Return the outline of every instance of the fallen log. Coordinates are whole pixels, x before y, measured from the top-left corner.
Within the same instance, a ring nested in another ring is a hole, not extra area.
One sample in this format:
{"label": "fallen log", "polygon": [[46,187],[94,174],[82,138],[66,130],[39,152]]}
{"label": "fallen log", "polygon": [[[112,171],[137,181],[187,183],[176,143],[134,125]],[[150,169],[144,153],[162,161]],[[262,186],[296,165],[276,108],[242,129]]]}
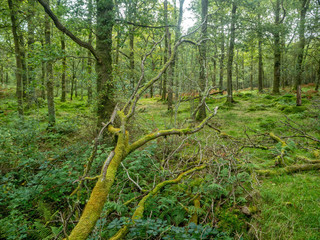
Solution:
{"label": "fallen log", "polygon": [[315,163],[317,164],[299,164],[286,167],[275,170],[256,170],[255,172],[260,175],[267,176],[274,176],[286,174],[290,174],[303,171],[317,170],[320,169],[320,163]]}

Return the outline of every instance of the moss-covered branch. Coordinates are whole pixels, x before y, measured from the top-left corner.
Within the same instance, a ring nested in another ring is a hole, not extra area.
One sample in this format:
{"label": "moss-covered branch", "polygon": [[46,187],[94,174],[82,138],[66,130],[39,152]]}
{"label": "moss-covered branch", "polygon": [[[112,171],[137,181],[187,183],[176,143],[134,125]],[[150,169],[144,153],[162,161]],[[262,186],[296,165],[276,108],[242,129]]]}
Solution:
{"label": "moss-covered branch", "polygon": [[[176,179],[172,180],[168,180],[158,184],[155,188],[140,201],[132,217],[133,222],[138,219],[141,219],[143,216],[146,201],[150,198],[151,198],[159,192],[162,188],[166,186],[166,185],[179,183],[182,179],[185,176],[195,171],[201,170],[202,169],[206,167],[206,165],[203,165],[196,167],[189,170],[180,174]],[[111,236],[110,240],[116,240],[123,239],[126,235],[128,232],[129,225],[124,225],[112,238]]]}
{"label": "moss-covered branch", "polygon": [[198,126],[194,128],[176,129],[175,128],[166,130],[161,130],[144,136],[135,142],[130,145],[128,149],[129,153],[144,145],[145,144],[150,141],[163,136],[174,135],[186,135],[195,133],[201,130],[210,119],[216,115],[218,107],[216,107],[213,113],[203,120]]}
{"label": "moss-covered branch", "polygon": [[[109,162],[107,169],[102,168],[101,174],[97,181],[79,221],[75,228],[72,231],[68,239],[71,240],[85,240],[89,235],[92,231],[96,223],[99,218],[105,203],[108,195],[113,184],[117,170],[121,162],[127,155],[128,138],[128,134],[122,134],[121,131],[118,135],[118,140],[117,145],[114,151],[114,155],[110,161],[109,157],[105,160],[104,166]],[[110,129],[110,126],[107,128]]]}
{"label": "moss-covered branch", "polygon": [[308,164],[294,165],[283,168],[282,168],[275,170],[256,170],[256,173],[260,174],[258,175],[268,176],[272,176],[285,174],[289,174],[298,172],[303,171],[307,171],[320,169],[320,163],[316,163],[318,164]]}
{"label": "moss-covered branch", "polygon": [[287,147],[287,143],[279,137],[274,134],[275,133],[270,132],[269,135],[272,139],[279,143],[281,143],[281,146],[280,155],[279,155],[275,158],[276,162],[276,165],[284,165],[284,158],[283,158],[285,154],[285,148]]}

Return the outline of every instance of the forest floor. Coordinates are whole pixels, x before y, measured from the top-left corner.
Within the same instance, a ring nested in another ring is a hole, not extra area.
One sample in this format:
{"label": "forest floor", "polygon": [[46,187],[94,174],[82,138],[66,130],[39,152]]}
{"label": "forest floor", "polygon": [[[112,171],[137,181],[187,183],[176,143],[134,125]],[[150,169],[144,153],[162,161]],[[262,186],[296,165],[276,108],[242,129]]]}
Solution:
{"label": "forest floor", "polygon": [[[212,163],[209,173],[214,177],[200,176],[202,184],[190,182],[192,199],[201,194],[201,211],[186,207],[191,201],[185,201],[178,193],[174,200],[169,197],[172,192],[162,192],[168,199],[160,198],[151,202],[147,216],[155,216],[177,226],[185,225],[188,214],[184,214],[181,220],[177,217],[180,210],[176,205],[180,206],[192,215],[196,212],[200,223],[216,227],[235,239],[320,239],[320,177],[319,173],[320,147],[320,94],[312,90],[312,86],[303,86],[303,107],[295,107],[295,95],[288,89],[280,95],[271,95],[267,90],[261,95],[257,91],[243,90],[234,93],[236,102],[233,106],[224,104],[226,99],[223,95],[213,95],[206,101],[210,110],[219,105],[218,113],[203,130],[192,136],[180,136],[161,139],[145,147],[137,157],[132,157],[124,162],[131,174],[140,178],[140,187],[150,189],[156,180],[164,179],[172,169],[184,169],[191,164]],[[6,207],[5,211],[0,211],[0,239],[38,239],[29,237],[37,231],[49,239],[61,230],[56,222],[60,218],[58,213],[69,207],[62,201],[74,188],[74,182],[82,174],[84,165],[89,155],[94,135],[94,124],[93,109],[83,100],[77,98],[62,104],[56,97],[57,126],[49,131],[46,124],[46,103],[42,101],[26,110],[25,124],[19,120],[16,113],[17,106],[14,97],[14,89],[0,89],[0,168],[2,172],[1,183],[4,190],[0,195],[0,207]],[[144,98],[139,101],[137,112],[129,129],[131,135],[135,137],[160,129],[177,128],[196,125],[190,116],[197,103],[196,100],[178,102],[173,112],[168,112],[166,104],[155,98]],[[130,192],[134,187],[126,188],[120,186],[124,180],[119,176],[114,191],[125,196],[113,199],[126,201],[136,195]],[[157,176],[149,176],[146,170],[151,167],[137,158],[152,159],[152,168],[168,171]],[[92,171],[99,171],[99,161],[107,156],[108,152],[103,144],[99,149],[96,163]],[[114,221],[106,223],[101,220],[98,224],[100,228],[90,239],[99,239],[97,234],[101,235],[103,224],[110,230]],[[116,205],[117,214],[111,215],[114,220],[130,211],[121,209]],[[173,191],[190,191],[186,186],[181,185]],[[153,239],[141,235],[127,239]],[[164,207],[154,210],[160,201]],[[139,163],[141,168],[132,166]],[[207,239],[194,237],[193,239]]]}

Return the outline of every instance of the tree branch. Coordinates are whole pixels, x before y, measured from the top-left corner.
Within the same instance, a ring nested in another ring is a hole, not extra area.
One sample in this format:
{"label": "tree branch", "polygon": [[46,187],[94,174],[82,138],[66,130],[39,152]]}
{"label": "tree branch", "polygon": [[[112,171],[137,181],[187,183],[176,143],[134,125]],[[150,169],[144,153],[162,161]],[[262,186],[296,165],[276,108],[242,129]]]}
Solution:
{"label": "tree branch", "polygon": [[165,130],[161,130],[144,136],[135,142],[131,144],[128,148],[128,154],[150,141],[163,136],[174,135],[185,135],[192,134],[201,130],[206,124],[209,120],[217,114],[218,107],[216,107],[213,113],[203,120],[197,127],[190,129],[191,128],[179,129],[174,129],[176,128]]}
{"label": "tree branch", "polygon": [[122,19],[115,19],[116,22],[119,22],[124,23],[130,25],[131,25],[139,27],[150,28],[157,29],[170,27],[174,28],[178,26],[172,25],[156,26],[145,25],[137,23],[130,22]]}
{"label": "tree branch", "polygon": [[37,0],[43,7],[45,11],[53,21],[55,25],[60,31],[64,33],[69,37],[76,43],[80,46],[85,48],[89,50],[93,55],[96,59],[96,60],[100,62],[100,59],[97,54],[95,50],[91,44],[83,41],[77,37],[71,32],[61,23],[57,17],[51,10],[47,3],[43,0]]}
{"label": "tree branch", "polygon": [[130,224],[134,223],[134,221],[142,218],[143,216],[146,201],[150,198],[151,198],[158,193],[161,189],[165,187],[166,185],[179,183],[182,179],[185,176],[195,171],[201,170],[205,168],[206,166],[207,165],[203,165],[196,167],[189,170],[180,174],[176,179],[171,180],[167,180],[158,184],[152,191],[142,198],[143,199],[139,202],[137,207],[132,217],[132,222],[122,227],[114,236],[110,238],[110,240],[114,240],[123,239],[126,235],[128,233],[128,229]]}

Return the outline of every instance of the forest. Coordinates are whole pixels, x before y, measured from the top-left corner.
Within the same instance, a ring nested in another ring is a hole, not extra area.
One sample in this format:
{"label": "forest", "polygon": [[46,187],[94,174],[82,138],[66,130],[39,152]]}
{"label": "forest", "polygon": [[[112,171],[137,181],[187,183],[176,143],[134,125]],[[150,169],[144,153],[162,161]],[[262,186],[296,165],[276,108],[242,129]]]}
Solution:
{"label": "forest", "polygon": [[0,0],[0,240],[36,240],[161,239],[196,240],[200,239],[243,240],[282,240],[320,239],[320,23],[320,0],[52,0]]}

